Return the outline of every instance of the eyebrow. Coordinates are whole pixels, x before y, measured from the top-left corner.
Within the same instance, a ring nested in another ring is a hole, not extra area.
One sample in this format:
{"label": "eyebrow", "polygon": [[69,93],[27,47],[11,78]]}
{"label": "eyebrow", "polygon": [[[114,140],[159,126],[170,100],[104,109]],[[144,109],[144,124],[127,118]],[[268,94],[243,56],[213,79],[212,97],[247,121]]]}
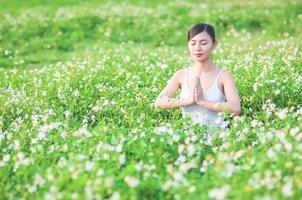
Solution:
{"label": "eyebrow", "polygon": [[[208,41],[206,39],[202,39],[199,41]],[[195,40],[190,40],[193,41],[197,41]]]}

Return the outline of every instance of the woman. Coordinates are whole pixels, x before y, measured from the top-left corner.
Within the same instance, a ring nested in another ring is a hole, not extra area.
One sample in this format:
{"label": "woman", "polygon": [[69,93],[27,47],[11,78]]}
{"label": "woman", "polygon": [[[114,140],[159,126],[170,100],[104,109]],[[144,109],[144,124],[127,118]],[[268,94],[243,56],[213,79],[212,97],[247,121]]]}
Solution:
{"label": "woman", "polygon": [[[198,121],[203,124],[219,126],[222,120],[217,118],[219,111],[229,111],[232,116],[239,115],[240,111],[240,98],[236,88],[234,79],[231,73],[218,67],[212,62],[211,57],[212,50],[216,48],[218,43],[215,37],[215,32],[212,25],[201,23],[196,23],[188,32],[188,48],[191,56],[195,62],[193,65],[179,70],[175,72],[164,89],[161,91],[154,104],[156,108],[162,108],[166,109],[171,108],[182,107],[182,115],[199,116]],[[179,88],[181,89],[180,98],[173,98],[174,94]]]}

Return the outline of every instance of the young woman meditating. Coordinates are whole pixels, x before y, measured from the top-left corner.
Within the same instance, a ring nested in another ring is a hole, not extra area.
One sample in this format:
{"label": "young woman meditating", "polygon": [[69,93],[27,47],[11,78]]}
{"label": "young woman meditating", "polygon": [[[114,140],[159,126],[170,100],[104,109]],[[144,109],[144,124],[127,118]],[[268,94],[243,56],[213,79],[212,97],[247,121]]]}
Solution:
{"label": "young woman meditating", "polygon": [[[226,110],[230,112],[232,116],[239,115],[241,106],[240,102],[240,98],[236,88],[234,79],[231,73],[224,69],[219,68],[212,62],[211,57],[212,50],[216,48],[218,43],[215,37],[215,32],[212,25],[201,23],[196,23],[188,32],[188,47],[190,54],[194,61],[192,65],[175,72],[164,89],[161,91],[154,104],[156,108],[163,108],[165,109],[181,107],[182,109],[182,114],[192,116],[198,114],[198,116],[202,116],[199,120],[200,123],[215,126],[220,124],[217,121],[217,114],[222,111]],[[178,89],[181,89],[180,98],[173,98],[173,97]]]}

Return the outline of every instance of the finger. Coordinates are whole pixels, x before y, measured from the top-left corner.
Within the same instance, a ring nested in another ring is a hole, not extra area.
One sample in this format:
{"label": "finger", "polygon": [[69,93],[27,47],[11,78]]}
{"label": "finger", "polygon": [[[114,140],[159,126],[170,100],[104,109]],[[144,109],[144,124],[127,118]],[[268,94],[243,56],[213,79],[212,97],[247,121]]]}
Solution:
{"label": "finger", "polygon": [[201,87],[201,82],[199,77],[198,79],[198,83]]}
{"label": "finger", "polygon": [[200,82],[199,77],[196,82],[196,83],[197,88],[200,84]]}

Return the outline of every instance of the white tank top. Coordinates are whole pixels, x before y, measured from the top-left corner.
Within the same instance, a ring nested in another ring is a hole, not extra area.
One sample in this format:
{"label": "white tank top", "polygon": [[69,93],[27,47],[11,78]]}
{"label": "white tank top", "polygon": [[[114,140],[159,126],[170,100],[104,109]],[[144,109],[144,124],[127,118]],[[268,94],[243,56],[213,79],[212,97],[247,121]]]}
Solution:
{"label": "white tank top", "polygon": [[[216,127],[220,127],[223,126],[224,122],[224,118],[222,116],[220,117],[217,116],[218,112],[205,108],[195,103],[190,105],[182,107],[182,115],[187,115],[191,116],[193,121],[199,123],[207,125]],[[219,89],[217,82],[220,76],[223,69],[221,69],[214,82],[212,86],[207,90],[203,92],[204,98],[206,100],[212,102],[224,102],[225,100],[225,96],[223,92]],[[187,98],[189,94],[188,80],[188,67],[186,70],[186,78],[185,82],[184,87],[182,87],[180,94],[180,98]]]}

